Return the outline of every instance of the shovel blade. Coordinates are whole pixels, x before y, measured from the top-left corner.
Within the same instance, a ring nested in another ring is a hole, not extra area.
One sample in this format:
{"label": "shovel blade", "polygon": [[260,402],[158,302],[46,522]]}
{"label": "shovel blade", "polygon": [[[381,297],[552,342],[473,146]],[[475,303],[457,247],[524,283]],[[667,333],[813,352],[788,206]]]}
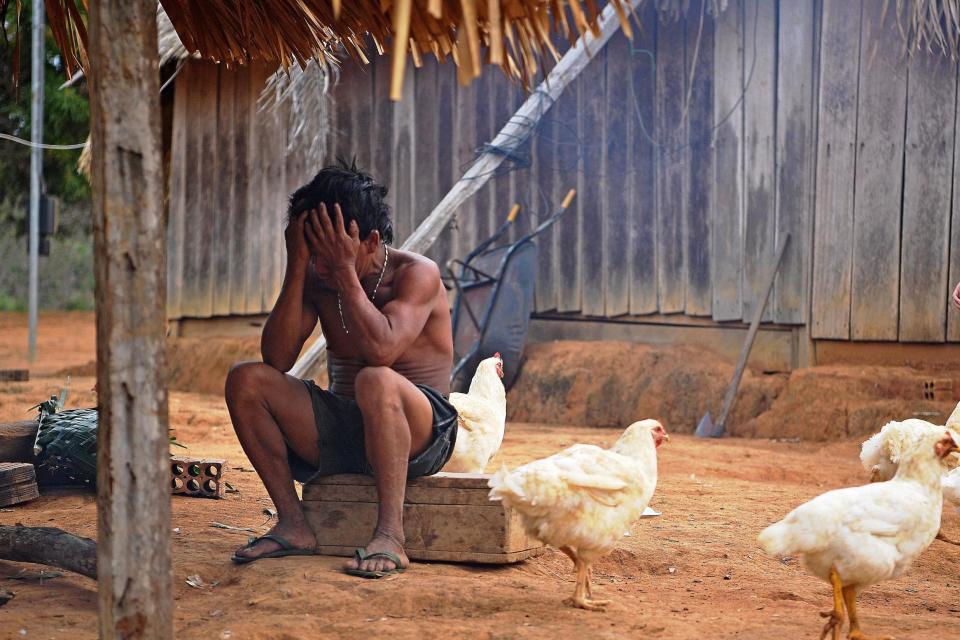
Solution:
{"label": "shovel blade", "polygon": [[711,413],[708,411],[701,419],[697,426],[695,433],[696,437],[705,438],[711,438],[723,436],[723,430],[718,428],[715,424],[712,419]]}

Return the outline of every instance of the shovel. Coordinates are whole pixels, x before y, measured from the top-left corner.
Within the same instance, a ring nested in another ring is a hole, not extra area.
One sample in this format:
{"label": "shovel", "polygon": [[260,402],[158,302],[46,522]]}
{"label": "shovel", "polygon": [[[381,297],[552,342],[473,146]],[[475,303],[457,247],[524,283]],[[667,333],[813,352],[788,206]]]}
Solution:
{"label": "shovel", "polygon": [[725,432],[725,423],[734,402],[742,376],[748,359],[777,274],[790,239],[790,234],[786,233],[770,271],[765,293],[761,304],[757,306],[731,382],[725,395],[722,409],[716,424],[712,419],[711,413],[707,411],[698,423],[695,433],[696,437],[707,437],[714,438],[723,436]]}

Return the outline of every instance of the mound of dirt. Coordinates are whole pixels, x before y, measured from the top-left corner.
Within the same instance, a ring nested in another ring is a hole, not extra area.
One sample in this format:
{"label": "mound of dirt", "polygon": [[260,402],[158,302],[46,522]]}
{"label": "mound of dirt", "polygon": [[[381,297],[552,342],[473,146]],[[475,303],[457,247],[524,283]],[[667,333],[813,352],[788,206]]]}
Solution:
{"label": "mound of dirt", "polygon": [[[226,376],[231,366],[236,363],[246,361],[257,361],[261,360],[258,336],[242,337],[169,338],[167,344],[168,386],[169,390],[222,395]],[[81,377],[95,377],[96,373],[95,361],[90,361],[83,365],[70,367],[62,371],[59,375],[69,375]]]}
{"label": "mound of dirt", "polygon": [[[713,352],[687,346],[657,347],[625,342],[592,342],[562,341],[530,345],[520,377],[508,396],[508,419],[512,421],[604,427],[622,427],[647,416],[660,419],[672,433],[691,433],[707,409],[717,416],[735,364]],[[955,407],[954,398],[925,399],[923,390],[932,373],[906,367],[848,367],[832,366],[796,370],[790,374],[765,375],[746,370],[727,428],[728,435],[743,437],[794,438],[817,441],[835,440],[874,433],[888,421],[917,417],[942,425]],[[960,390],[960,372],[938,371],[935,378],[952,382],[951,374],[957,377],[954,387]]]}
{"label": "mound of dirt", "polygon": [[[508,421],[582,425],[594,427],[622,427],[642,418],[658,418],[673,432],[691,433],[704,413],[709,410],[717,417],[734,364],[712,352],[685,346],[659,347],[626,342],[594,342],[559,341],[529,345],[520,377],[508,396]],[[786,374],[764,375],[745,371],[738,398],[728,424],[744,423],[767,411],[786,385]]]}
{"label": "mound of dirt", "polygon": [[889,421],[917,417],[942,425],[956,404],[951,400],[936,401],[924,398],[923,384],[931,379],[929,373],[906,367],[814,367],[792,371],[785,389],[766,412],[742,423],[737,421],[731,430],[734,435],[746,437],[795,437],[811,440],[830,440],[873,433]]}

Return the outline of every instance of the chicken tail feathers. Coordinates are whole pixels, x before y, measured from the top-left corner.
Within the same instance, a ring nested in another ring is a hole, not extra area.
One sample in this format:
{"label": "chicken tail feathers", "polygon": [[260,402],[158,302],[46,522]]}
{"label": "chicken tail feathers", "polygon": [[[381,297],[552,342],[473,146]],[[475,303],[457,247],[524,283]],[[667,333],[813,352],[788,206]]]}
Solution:
{"label": "chicken tail feathers", "polygon": [[758,542],[761,548],[768,554],[772,556],[783,556],[790,555],[793,550],[790,543],[792,537],[789,530],[789,525],[782,521],[769,526],[760,533],[758,537]]}
{"label": "chicken tail feathers", "polygon": [[512,500],[523,499],[524,495],[522,488],[513,479],[510,472],[506,466],[502,466],[496,473],[494,473],[488,481],[488,485],[491,489],[489,493],[489,499],[494,501],[505,500],[509,503]]}

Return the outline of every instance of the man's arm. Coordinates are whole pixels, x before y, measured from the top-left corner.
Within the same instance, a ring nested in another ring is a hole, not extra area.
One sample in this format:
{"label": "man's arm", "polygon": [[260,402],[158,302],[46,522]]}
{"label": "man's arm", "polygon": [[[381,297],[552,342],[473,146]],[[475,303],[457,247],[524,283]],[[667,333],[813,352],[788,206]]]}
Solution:
{"label": "man's arm", "polygon": [[301,214],[290,222],[285,232],[288,259],[283,284],[277,300],[264,326],[261,338],[261,354],[264,362],[284,373],[292,368],[303,345],[316,325],[318,316],[316,310],[305,294],[309,253],[304,235],[304,222],[307,214]]}
{"label": "man's arm", "polygon": [[356,335],[356,345],[361,356],[367,364],[377,366],[390,366],[403,354],[422,332],[435,303],[440,281],[439,268],[431,262],[419,261],[403,267],[396,275],[394,282],[394,298],[381,309],[377,309],[362,288],[355,271],[351,270],[338,280],[343,310],[351,335]]}

